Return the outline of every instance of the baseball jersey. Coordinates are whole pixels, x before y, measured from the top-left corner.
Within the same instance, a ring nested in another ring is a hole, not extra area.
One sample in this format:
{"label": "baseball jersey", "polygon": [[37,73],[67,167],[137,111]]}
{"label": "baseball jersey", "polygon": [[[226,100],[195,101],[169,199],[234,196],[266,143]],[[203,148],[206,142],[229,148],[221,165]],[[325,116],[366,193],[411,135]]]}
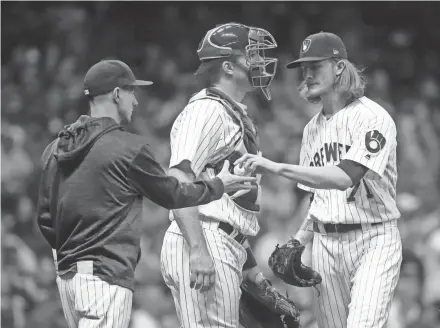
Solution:
{"label": "baseball jersey", "polygon": [[[208,91],[204,89],[190,99],[189,103],[176,119],[173,125],[170,136],[171,152],[170,167],[176,166],[184,160],[188,160],[197,179],[206,179],[216,176],[213,168],[206,168],[208,164],[214,163],[236,150],[247,154],[243,141],[243,132],[239,124],[227,111],[225,107],[221,102],[206,97]],[[253,236],[259,232],[259,226],[256,215],[258,212],[248,210],[238,205],[233,201],[233,197],[242,194],[242,190],[232,197],[225,193],[221,199],[198,207],[199,213],[204,216],[215,220],[227,222],[242,233]],[[258,195],[257,204],[259,204],[261,192],[260,182],[261,176],[258,176]],[[247,115],[245,105],[237,103],[242,111],[241,115]],[[170,211],[170,219],[173,220],[173,213]]]}
{"label": "baseball jersey", "polygon": [[300,165],[316,167],[337,165],[342,159],[352,160],[361,164],[368,168],[366,175],[360,182],[344,191],[315,189],[299,184],[299,188],[314,193],[314,198],[310,208],[309,214],[314,216],[323,223],[371,223],[394,220],[401,216],[396,204],[397,167],[396,162],[397,133],[394,121],[385,109],[367,97],[361,97],[345,107],[328,119],[321,112],[314,116],[304,129],[302,144],[300,154]]}

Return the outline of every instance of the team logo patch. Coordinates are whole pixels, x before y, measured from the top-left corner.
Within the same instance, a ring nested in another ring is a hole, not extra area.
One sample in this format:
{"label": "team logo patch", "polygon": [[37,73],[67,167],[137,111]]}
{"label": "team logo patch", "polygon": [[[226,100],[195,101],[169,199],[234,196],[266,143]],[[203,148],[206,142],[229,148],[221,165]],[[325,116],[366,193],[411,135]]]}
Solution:
{"label": "team logo patch", "polygon": [[386,142],[386,140],[384,136],[377,130],[373,130],[366,133],[365,138],[365,144],[367,149],[370,153],[375,154],[379,152],[385,146]]}
{"label": "team logo patch", "polygon": [[311,40],[309,39],[305,39],[302,44],[301,51],[303,52],[307,52],[309,49],[311,44]]}

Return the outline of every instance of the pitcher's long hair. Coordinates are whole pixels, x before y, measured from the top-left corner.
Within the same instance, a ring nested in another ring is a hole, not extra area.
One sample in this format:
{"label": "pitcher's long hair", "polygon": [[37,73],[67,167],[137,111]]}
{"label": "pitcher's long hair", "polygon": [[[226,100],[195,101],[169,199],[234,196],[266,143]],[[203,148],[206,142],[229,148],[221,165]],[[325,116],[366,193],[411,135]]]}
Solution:
{"label": "pitcher's long hair", "polygon": [[[351,102],[363,96],[367,82],[367,80],[363,72],[363,69],[358,68],[352,63],[346,59],[339,59],[333,58],[329,60],[335,65],[340,61],[344,62],[345,66],[344,70],[342,72],[336,79],[333,87],[335,92],[341,93],[343,98],[348,102]],[[312,103],[318,103],[320,100],[320,98],[313,98],[307,97],[307,85],[304,79],[298,88],[301,97]]]}

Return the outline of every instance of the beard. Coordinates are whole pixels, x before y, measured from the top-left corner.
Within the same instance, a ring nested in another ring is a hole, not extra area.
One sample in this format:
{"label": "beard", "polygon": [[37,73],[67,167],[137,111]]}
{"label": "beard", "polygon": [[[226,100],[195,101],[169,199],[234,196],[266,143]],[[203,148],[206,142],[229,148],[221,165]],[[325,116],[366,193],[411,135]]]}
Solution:
{"label": "beard", "polygon": [[320,99],[321,101],[320,94],[317,92],[312,91],[314,90],[309,90],[306,83],[304,82],[303,81],[298,89],[299,92],[301,97],[309,102],[314,104],[319,103]]}

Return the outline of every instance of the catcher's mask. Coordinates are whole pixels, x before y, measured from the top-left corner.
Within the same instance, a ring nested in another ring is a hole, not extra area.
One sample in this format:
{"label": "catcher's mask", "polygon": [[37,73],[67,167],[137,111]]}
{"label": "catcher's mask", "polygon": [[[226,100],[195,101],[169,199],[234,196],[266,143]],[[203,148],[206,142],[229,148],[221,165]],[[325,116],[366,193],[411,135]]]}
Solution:
{"label": "catcher's mask", "polygon": [[260,88],[267,99],[271,99],[269,87],[272,82],[276,72],[278,59],[266,56],[266,50],[273,49],[277,47],[274,37],[266,30],[261,28],[251,27],[237,23],[227,23],[216,27],[208,31],[200,43],[197,51],[199,58],[202,62],[195,74],[199,74],[203,72],[207,63],[213,59],[226,58],[235,55],[244,55],[249,66],[249,80],[254,88]]}

